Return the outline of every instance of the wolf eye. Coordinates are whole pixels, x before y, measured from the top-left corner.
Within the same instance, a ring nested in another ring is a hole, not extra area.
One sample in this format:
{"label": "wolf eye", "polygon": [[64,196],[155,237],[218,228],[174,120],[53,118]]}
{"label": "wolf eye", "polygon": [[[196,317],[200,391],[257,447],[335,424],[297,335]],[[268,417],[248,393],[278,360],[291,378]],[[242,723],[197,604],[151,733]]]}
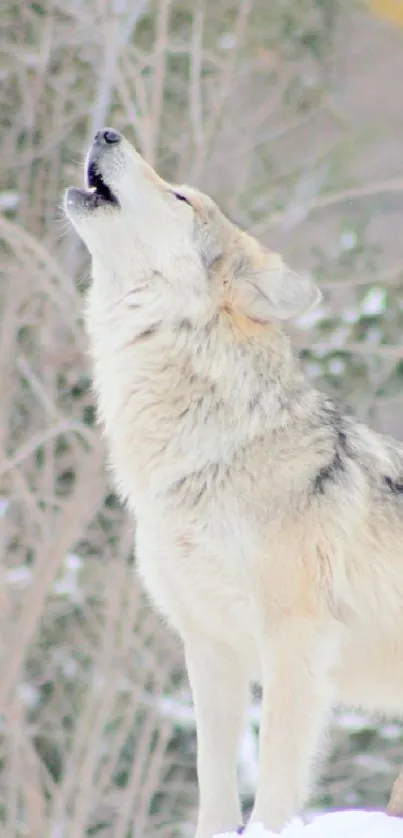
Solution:
{"label": "wolf eye", "polygon": [[190,206],[192,206],[191,202],[182,194],[181,193],[173,192],[172,194],[180,201],[182,201],[186,203]]}

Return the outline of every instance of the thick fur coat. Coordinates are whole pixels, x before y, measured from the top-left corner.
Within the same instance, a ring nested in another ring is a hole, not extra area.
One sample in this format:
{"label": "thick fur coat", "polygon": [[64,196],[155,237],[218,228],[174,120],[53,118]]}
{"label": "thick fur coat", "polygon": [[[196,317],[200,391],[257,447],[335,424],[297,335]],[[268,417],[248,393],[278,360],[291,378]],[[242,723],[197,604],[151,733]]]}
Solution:
{"label": "thick fur coat", "polygon": [[197,719],[200,807],[196,838],[235,828],[241,819],[236,780],[237,751],[250,681],[259,679],[263,688],[258,785],[252,819],[277,830],[302,806],[309,790],[312,768],[331,707],[340,702],[396,715],[403,711],[403,448],[346,417],[303,376],[282,323],[313,305],[319,296],[310,279],[294,275],[279,258],[229,221],[210,198],[189,187],[176,187],[162,180],[123,137],[109,129],[98,133],[85,164],[89,189],[68,189],[65,201],[66,212],[92,255],[92,280],[86,312],[99,414],[109,444],[110,460],[123,498],[136,516],[136,553],[139,572],[150,597],[182,637]]}

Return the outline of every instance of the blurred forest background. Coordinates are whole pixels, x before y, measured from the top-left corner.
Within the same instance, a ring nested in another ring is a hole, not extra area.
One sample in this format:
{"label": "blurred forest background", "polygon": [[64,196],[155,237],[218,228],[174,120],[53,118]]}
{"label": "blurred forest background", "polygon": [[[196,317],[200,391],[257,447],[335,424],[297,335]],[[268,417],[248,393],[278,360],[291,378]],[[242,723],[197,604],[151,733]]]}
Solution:
{"label": "blurred forest background", "polygon": [[[119,504],[104,465],[104,447],[96,426],[82,321],[83,296],[88,278],[88,255],[64,221],[60,207],[65,185],[81,182],[83,155],[96,129],[108,123],[126,134],[165,177],[198,185],[210,192],[233,218],[283,254],[294,268],[313,271],[324,293],[323,305],[292,328],[308,375],[371,425],[402,438],[403,350],[403,116],[401,90],[403,72],[403,1],[393,0],[279,0],[1,0],[0,205],[1,284],[0,289],[0,515],[2,548],[0,570],[0,828],[3,838],[122,838],[150,836],[192,836],[196,802],[194,721],[180,645],[147,606],[133,572],[132,525]],[[342,711],[335,719],[322,780],[310,808],[383,806],[403,756],[401,726]],[[251,707],[242,747],[239,781],[248,807],[255,781],[259,697]]]}

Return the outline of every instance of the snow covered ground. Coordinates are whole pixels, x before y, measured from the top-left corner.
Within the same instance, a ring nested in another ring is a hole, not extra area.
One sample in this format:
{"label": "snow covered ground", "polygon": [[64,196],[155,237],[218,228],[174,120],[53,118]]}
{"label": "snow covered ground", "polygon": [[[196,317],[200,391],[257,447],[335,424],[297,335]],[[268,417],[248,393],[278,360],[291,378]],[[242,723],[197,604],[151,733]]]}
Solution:
{"label": "snow covered ground", "polygon": [[[352,810],[346,811],[329,813],[316,817],[311,823],[305,824],[299,820],[295,820],[282,831],[281,838],[403,838],[403,819],[394,818],[380,812],[374,812]],[[276,834],[266,830],[261,824],[254,824],[245,830],[243,834],[246,838],[280,838]],[[237,832],[219,835],[214,838],[238,838]]]}

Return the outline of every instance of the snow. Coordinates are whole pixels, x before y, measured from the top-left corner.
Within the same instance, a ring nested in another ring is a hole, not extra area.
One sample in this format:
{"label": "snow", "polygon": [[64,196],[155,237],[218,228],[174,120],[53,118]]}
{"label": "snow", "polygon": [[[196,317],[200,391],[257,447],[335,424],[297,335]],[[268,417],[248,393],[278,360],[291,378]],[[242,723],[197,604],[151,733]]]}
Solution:
{"label": "snow", "polygon": [[358,310],[354,308],[345,308],[340,314],[341,320],[347,323],[353,324],[357,322],[360,318],[360,314]]}
{"label": "snow", "polygon": [[25,565],[21,565],[10,569],[6,571],[6,579],[8,584],[13,585],[17,585],[22,588],[27,586],[31,584],[33,574],[31,569]]}
{"label": "snow", "polygon": [[385,310],[387,301],[386,296],[386,290],[381,287],[372,287],[367,293],[361,303],[361,315],[373,316],[382,314]]}
{"label": "snow", "polygon": [[73,553],[69,553],[65,557],[63,562],[61,575],[54,586],[54,593],[60,596],[65,596],[74,602],[82,602],[83,594],[80,584],[79,575],[84,561],[79,556]]}
{"label": "snow", "polygon": [[346,365],[342,359],[335,357],[329,360],[328,365],[328,369],[330,373],[334,376],[344,375]]}
{"label": "snow", "polygon": [[317,324],[326,318],[329,314],[329,310],[323,306],[318,306],[309,310],[305,313],[296,318],[296,324],[299,328],[304,329],[310,329]]}
{"label": "snow", "polygon": [[258,742],[257,737],[250,724],[248,724],[243,733],[240,745],[239,764],[239,782],[242,789],[243,795],[249,795],[253,796],[258,782]]}
{"label": "snow", "polygon": [[[305,824],[299,819],[292,821],[281,833],[281,838],[403,838],[403,820],[389,816],[381,812],[376,812],[351,810],[347,811],[329,813],[316,817],[310,824]],[[265,829],[262,824],[256,823],[246,828],[243,834],[246,838],[279,838],[278,834],[272,832]],[[236,832],[222,834],[214,838],[237,838]]]}
{"label": "snow", "polygon": [[341,246],[343,250],[347,251],[352,250],[357,246],[358,238],[356,231],[352,229],[347,229],[341,234],[340,241]]}
{"label": "snow", "polygon": [[0,192],[0,210],[3,211],[11,210],[15,208],[21,200],[21,196],[16,192],[12,190],[4,190]]}

